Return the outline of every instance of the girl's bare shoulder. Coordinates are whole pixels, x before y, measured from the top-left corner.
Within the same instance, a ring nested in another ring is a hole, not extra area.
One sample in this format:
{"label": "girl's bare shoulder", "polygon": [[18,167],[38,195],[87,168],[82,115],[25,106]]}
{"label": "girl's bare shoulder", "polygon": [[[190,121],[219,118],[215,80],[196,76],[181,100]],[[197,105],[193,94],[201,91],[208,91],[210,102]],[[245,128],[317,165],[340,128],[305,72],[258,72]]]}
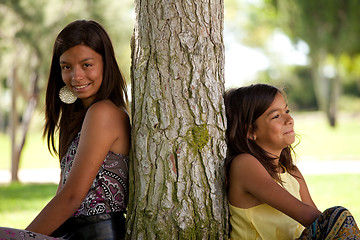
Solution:
{"label": "girl's bare shoulder", "polygon": [[232,160],[231,166],[238,167],[255,166],[261,165],[259,161],[252,155],[247,153],[243,153],[238,155]]}
{"label": "girl's bare shoulder", "polygon": [[230,174],[234,174],[238,176],[249,177],[253,175],[264,174],[268,175],[267,171],[266,170],[263,165],[259,162],[257,158],[250,154],[244,153],[236,156],[232,161],[230,168]]}
{"label": "girl's bare shoulder", "polygon": [[121,116],[128,117],[128,115],[126,111],[123,107],[119,107],[109,100],[103,100],[93,104],[88,110],[88,112],[93,112],[105,114],[118,114]]}
{"label": "girl's bare shoulder", "polygon": [[86,118],[90,118],[95,120],[95,121],[99,123],[102,122],[108,124],[114,124],[115,126],[119,124],[124,125],[122,124],[128,125],[130,119],[128,114],[124,108],[120,107],[119,107],[109,100],[102,100],[91,105],[86,114]]}

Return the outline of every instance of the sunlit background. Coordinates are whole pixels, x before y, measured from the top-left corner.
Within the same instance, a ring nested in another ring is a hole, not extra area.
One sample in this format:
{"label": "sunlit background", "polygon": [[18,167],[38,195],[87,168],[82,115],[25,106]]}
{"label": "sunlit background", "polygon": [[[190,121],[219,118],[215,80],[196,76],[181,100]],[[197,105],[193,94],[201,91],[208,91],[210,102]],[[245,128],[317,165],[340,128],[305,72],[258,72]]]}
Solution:
{"label": "sunlit background", "polygon": [[[257,82],[269,83],[285,89],[295,120],[296,131],[299,136],[299,143],[296,147],[298,165],[304,174],[315,202],[321,211],[334,205],[342,205],[350,209],[360,222],[360,205],[359,201],[360,177],[360,47],[358,40],[360,36],[360,2],[353,0],[340,1],[314,0],[226,0],[224,33],[225,55],[225,88],[242,86]],[[0,226],[23,228],[34,218],[39,211],[54,195],[59,177],[59,164],[57,158],[50,155],[42,138],[44,95],[53,42],[59,31],[68,23],[76,19],[94,19],[102,23],[111,36],[119,64],[126,78],[130,84],[130,42],[135,18],[132,0],[110,0],[106,1],[88,0],[20,0],[18,1],[0,1]],[[11,183],[11,172],[12,153],[20,152],[19,183]],[[26,140],[22,148],[24,128],[26,131]]]}

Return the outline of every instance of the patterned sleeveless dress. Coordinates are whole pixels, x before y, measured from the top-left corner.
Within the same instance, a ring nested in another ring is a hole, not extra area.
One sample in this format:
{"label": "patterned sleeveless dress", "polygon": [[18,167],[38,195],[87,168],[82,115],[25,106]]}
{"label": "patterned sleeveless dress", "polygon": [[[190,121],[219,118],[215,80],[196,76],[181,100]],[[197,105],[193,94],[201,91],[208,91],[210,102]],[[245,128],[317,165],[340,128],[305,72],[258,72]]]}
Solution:
{"label": "patterned sleeveless dress", "polygon": [[[90,216],[103,213],[120,212],[125,211],[126,209],[128,198],[128,156],[109,152],[101,166],[84,200],[78,210],[74,213],[74,217],[83,216]],[[61,166],[61,177],[63,187],[66,182],[75,158],[76,153],[80,138],[80,132],[75,139],[74,139],[69,148],[66,155],[62,158],[60,166]]]}

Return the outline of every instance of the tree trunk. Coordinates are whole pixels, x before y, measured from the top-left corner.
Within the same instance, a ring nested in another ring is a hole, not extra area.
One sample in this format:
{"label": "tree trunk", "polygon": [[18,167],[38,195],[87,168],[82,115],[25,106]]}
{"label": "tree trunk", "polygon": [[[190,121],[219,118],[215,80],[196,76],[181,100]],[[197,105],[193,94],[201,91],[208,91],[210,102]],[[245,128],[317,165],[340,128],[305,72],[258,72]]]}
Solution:
{"label": "tree trunk", "polygon": [[[16,60],[14,62],[14,66],[11,73],[10,80],[12,88],[12,96],[11,119],[11,159],[12,157],[11,166],[11,181],[15,182],[19,181],[18,174],[21,156],[22,151],[26,141],[26,138],[30,123],[38,101],[38,97],[39,93],[38,85],[39,75],[37,71],[35,70],[28,80],[30,80],[29,89],[26,108],[22,116],[22,120],[20,124],[20,130],[19,127],[19,121],[18,123],[19,116],[17,110],[16,104],[17,98],[17,93],[18,89],[17,84],[18,81],[16,71],[17,73],[17,67]],[[34,62],[37,58],[35,55],[33,59]],[[19,140],[16,136],[20,135]]]}
{"label": "tree trunk", "polygon": [[311,64],[311,71],[313,79],[313,83],[315,94],[315,95],[319,109],[325,113],[327,112],[328,106],[328,99],[330,88],[330,86],[328,82],[323,73],[323,64],[325,56],[325,54],[324,53],[320,53],[315,51],[315,53],[312,53],[311,56],[312,61]]}
{"label": "tree trunk", "polygon": [[335,66],[335,76],[331,78],[324,76],[323,69],[323,64],[325,61],[325,54],[317,53],[311,55],[312,63],[311,68],[313,79],[315,93],[319,109],[325,113],[330,126],[335,128],[337,119],[338,103],[341,93],[341,81],[340,70],[339,57],[335,57],[336,61]]}
{"label": "tree trunk", "polygon": [[136,20],[132,48],[132,151],[130,165],[130,194],[127,223],[127,239],[227,239],[228,226],[227,221],[227,201],[224,189],[224,175],[223,164],[226,153],[225,133],[226,123],[223,100],[224,84],[223,0],[205,1],[190,0],[186,1],[162,0],[135,0]]}
{"label": "tree trunk", "polygon": [[341,72],[340,65],[339,61],[340,61],[338,56],[336,56],[335,59],[336,60],[335,67],[335,75],[333,79],[331,79],[329,98],[329,105],[327,110],[327,114],[329,122],[331,127],[336,127],[338,111],[338,103],[341,93]]}
{"label": "tree trunk", "polygon": [[19,179],[18,178],[19,160],[20,158],[16,140],[18,123],[18,115],[16,106],[17,98],[16,92],[17,88],[16,64],[14,62],[14,65],[11,70],[10,76],[9,77],[9,81],[11,85],[11,120],[10,124],[11,148],[11,181],[16,183]]}

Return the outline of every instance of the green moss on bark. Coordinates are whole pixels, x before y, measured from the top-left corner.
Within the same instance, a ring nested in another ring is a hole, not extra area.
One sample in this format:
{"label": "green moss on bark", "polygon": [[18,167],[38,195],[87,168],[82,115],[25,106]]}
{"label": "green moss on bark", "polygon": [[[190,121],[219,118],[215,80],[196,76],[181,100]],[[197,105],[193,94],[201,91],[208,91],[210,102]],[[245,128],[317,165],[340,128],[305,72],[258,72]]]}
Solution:
{"label": "green moss on bark", "polygon": [[192,148],[195,151],[193,152],[197,152],[201,151],[208,142],[209,140],[209,132],[206,125],[202,125],[198,126],[194,126],[191,130],[188,131],[189,143]]}

